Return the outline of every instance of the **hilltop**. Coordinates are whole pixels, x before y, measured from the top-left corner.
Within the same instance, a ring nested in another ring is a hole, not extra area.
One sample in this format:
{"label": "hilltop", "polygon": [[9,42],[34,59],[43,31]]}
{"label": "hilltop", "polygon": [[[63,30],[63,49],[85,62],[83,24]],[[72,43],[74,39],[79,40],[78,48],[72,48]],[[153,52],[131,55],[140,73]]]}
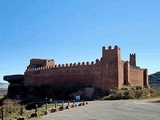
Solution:
{"label": "hilltop", "polygon": [[150,75],[149,76],[149,85],[153,88],[160,89],[160,71],[155,73],[154,73]]}

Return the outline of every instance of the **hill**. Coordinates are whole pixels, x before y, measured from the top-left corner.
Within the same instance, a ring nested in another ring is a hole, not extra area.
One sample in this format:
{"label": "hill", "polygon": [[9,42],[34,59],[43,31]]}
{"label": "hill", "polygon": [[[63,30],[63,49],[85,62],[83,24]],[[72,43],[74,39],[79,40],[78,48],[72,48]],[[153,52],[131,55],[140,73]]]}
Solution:
{"label": "hill", "polygon": [[150,75],[149,76],[149,85],[153,88],[160,89],[160,71],[155,73],[154,73]]}
{"label": "hill", "polygon": [[4,83],[0,82],[0,89],[7,89],[9,84],[8,83]]}
{"label": "hill", "polygon": [[0,98],[1,100],[4,96],[5,95],[7,94],[7,89],[9,84],[8,83],[4,83],[0,82]]}

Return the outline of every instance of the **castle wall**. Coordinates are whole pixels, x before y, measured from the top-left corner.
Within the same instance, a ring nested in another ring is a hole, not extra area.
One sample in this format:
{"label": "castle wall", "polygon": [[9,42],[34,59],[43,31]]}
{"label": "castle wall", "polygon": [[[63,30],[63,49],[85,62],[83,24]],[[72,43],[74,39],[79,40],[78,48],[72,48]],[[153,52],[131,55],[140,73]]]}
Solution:
{"label": "castle wall", "polygon": [[144,86],[148,86],[149,82],[148,79],[148,70],[146,69],[145,68],[143,72],[145,73],[143,73],[144,77],[144,82],[143,80]]}
{"label": "castle wall", "polygon": [[101,77],[101,65],[99,61],[97,61],[95,65],[93,62],[90,65],[87,61],[86,66],[83,62],[83,64],[72,64],[64,66],[65,65],[60,65],[50,68],[48,67],[40,69],[34,69],[29,71],[29,70],[25,72],[25,76],[24,82],[27,82],[31,84],[32,85],[37,86],[46,85],[48,84],[54,86],[58,86],[76,83],[86,84],[95,86],[100,88],[101,86],[101,81],[100,83]]}
{"label": "castle wall", "polygon": [[124,83],[124,62],[122,61],[120,61],[119,68],[119,74],[118,87],[119,89],[123,87]]}
{"label": "castle wall", "polygon": [[128,85],[130,82],[130,65],[128,61],[127,60],[124,64],[124,85]]}
{"label": "castle wall", "polygon": [[54,60],[46,60],[46,66],[54,66],[55,64]]}
{"label": "castle wall", "polygon": [[144,77],[144,70],[133,66],[130,66],[130,85],[133,86],[143,86],[144,82],[143,83]]}
{"label": "castle wall", "polygon": [[[24,81],[25,83],[29,83],[34,86],[48,85],[57,86],[61,86],[76,83],[95,86],[103,90],[108,90],[116,88],[122,88],[124,84],[125,85],[138,86],[148,85],[148,71],[135,66],[136,65],[135,54],[134,55],[130,54],[130,58],[134,58],[129,62],[127,61],[125,62],[121,60],[120,47],[119,49],[117,45],[113,48],[112,49],[110,45],[107,50],[104,46],[102,49],[102,57],[99,61],[98,58],[94,64],[94,62],[80,63],[76,64],[76,63],[72,64],[72,63],[69,64],[55,65],[53,60],[50,61],[42,59],[34,59],[33,58],[29,65],[38,63],[42,64],[42,67],[35,68],[31,68],[27,69],[24,75]],[[43,62],[47,62],[45,64],[45,66]],[[134,62],[134,66],[129,64],[133,64]]]}

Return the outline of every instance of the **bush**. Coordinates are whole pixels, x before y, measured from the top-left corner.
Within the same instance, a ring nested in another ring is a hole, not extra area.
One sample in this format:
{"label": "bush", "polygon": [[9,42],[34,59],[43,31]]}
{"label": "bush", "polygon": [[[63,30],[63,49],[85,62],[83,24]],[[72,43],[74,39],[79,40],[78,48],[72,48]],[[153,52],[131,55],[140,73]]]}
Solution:
{"label": "bush", "polygon": [[135,98],[134,94],[130,91],[125,91],[124,94],[124,99],[131,99]]}
{"label": "bush", "polygon": [[143,88],[140,86],[136,86],[136,88],[135,86],[136,90],[141,90]]}

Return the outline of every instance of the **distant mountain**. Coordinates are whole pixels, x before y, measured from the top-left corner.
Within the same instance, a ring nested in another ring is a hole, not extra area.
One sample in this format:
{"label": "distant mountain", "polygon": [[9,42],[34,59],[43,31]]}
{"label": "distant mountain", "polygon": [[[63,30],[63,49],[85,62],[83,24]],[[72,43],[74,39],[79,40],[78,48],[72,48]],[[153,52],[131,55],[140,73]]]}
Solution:
{"label": "distant mountain", "polygon": [[150,75],[149,76],[149,85],[154,88],[160,89],[160,71],[155,73],[154,73]]}
{"label": "distant mountain", "polygon": [[9,84],[8,83],[4,83],[0,82],[0,89],[7,89]]}

